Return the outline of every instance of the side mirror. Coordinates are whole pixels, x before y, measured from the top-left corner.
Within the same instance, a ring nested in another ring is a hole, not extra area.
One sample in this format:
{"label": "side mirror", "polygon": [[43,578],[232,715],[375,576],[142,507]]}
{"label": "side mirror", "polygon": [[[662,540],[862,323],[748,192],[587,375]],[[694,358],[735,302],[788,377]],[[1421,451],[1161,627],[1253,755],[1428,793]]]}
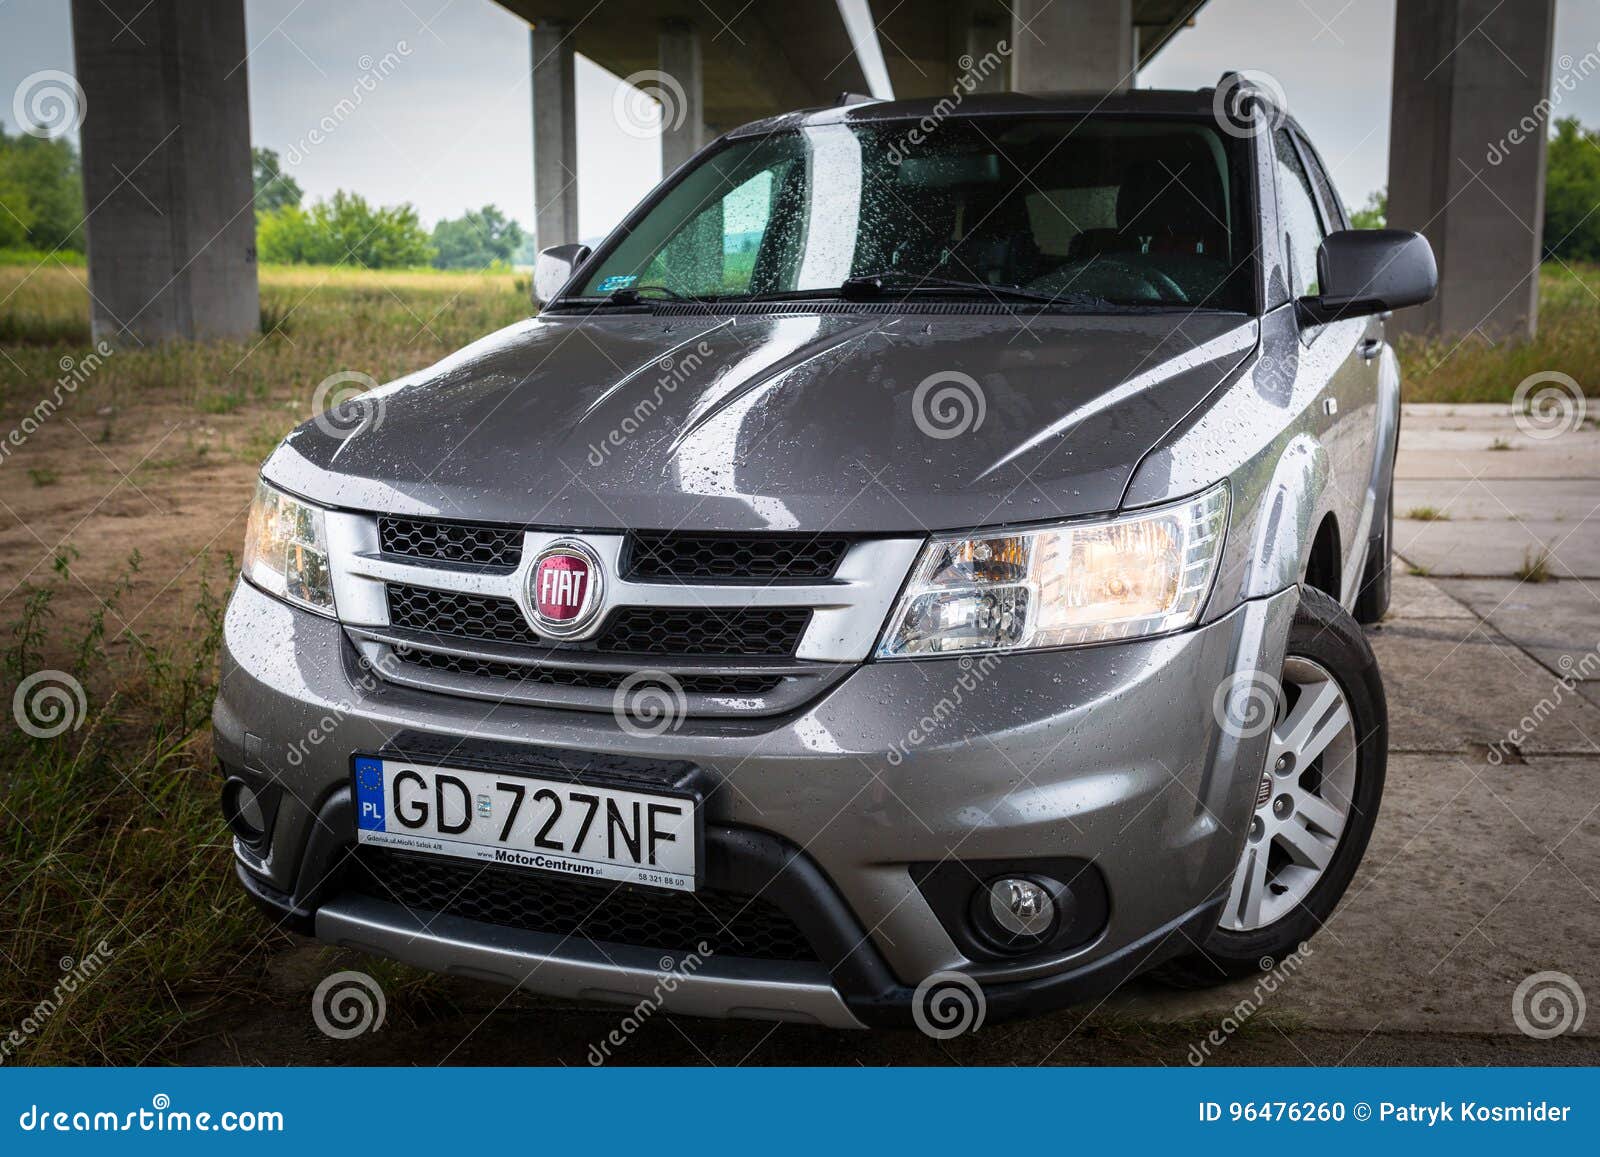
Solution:
{"label": "side mirror", "polygon": [[542,306],[556,297],[571,278],[575,271],[590,255],[590,247],[580,243],[572,243],[542,249],[537,255],[533,277],[532,291],[535,304]]}
{"label": "side mirror", "polygon": [[1343,230],[1326,236],[1317,254],[1321,295],[1300,298],[1296,305],[1303,324],[1323,324],[1341,319],[1372,315],[1426,302],[1435,295],[1438,278],[1435,258],[1429,242],[1421,234],[1403,230]]}

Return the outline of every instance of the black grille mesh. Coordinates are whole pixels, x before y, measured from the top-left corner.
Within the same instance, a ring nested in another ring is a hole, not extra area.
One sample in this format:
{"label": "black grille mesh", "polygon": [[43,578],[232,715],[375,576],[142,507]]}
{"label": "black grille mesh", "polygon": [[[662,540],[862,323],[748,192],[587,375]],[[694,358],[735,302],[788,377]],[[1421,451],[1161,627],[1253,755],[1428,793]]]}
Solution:
{"label": "black grille mesh", "polygon": [[823,581],[833,577],[849,546],[848,540],[837,537],[781,536],[736,537],[637,532],[629,536],[625,577],[638,581],[680,581],[755,580],[771,582]]}
{"label": "black grille mesh", "polygon": [[597,637],[598,650],[651,655],[792,656],[813,613],[808,609],[785,607],[729,609],[697,608],[617,608]]}
{"label": "black grille mesh", "polygon": [[389,584],[386,589],[391,625],[442,635],[499,642],[527,644],[539,642],[516,603],[510,599],[443,591],[398,584]]}
{"label": "black grille mesh", "polygon": [[793,921],[771,901],[713,889],[690,893],[644,890],[608,883],[592,883],[485,865],[419,857],[365,847],[357,853],[345,879],[347,888],[375,898],[399,903],[419,914],[446,914],[512,928],[675,952],[699,951],[702,943],[717,956],[813,962],[817,955]]}
{"label": "black grille mesh", "polygon": [[426,560],[471,566],[490,570],[509,571],[516,569],[522,557],[523,531],[513,529],[384,516],[378,519],[380,547],[383,553]]}
{"label": "black grille mesh", "polygon": [[[625,607],[614,610],[593,641],[593,649],[605,653],[675,656],[783,657],[793,655],[812,615],[810,608],[784,607],[722,608]],[[533,645],[541,641],[528,625],[515,601],[507,598],[449,592],[398,584],[387,584],[387,595],[391,625],[443,636]]]}
{"label": "black grille mesh", "polygon": [[[626,672],[597,671],[543,666],[536,667],[406,648],[396,647],[396,655],[402,662],[429,670],[471,675],[515,682],[526,681],[541,685],[612,691],[617,690],[629,676]],[[672,680],[686,694],[740,696],[761,696],[773,690],[782,679],[777,676],[744,676],[709,674],[705,675],[672,675]]]}

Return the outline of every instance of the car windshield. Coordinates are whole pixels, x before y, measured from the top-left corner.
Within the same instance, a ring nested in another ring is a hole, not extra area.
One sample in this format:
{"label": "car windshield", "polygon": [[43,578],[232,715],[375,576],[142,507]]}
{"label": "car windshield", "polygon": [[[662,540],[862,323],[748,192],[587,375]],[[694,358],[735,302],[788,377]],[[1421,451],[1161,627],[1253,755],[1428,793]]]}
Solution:
{"label": "car windshield", "polygon": [[808,126],[729,143],[690,169],[606,254],[577,292],[583,298],[677,298],[717,300],[853,295],[1034,298],[1078,308],[1143,307],[1249,309],[1253,249],[1240,190],[1247,185],[1247,156],[1240,142],[1219,133],[1212,122],[1097,116],[985,117],[938,123],[895,121]]}

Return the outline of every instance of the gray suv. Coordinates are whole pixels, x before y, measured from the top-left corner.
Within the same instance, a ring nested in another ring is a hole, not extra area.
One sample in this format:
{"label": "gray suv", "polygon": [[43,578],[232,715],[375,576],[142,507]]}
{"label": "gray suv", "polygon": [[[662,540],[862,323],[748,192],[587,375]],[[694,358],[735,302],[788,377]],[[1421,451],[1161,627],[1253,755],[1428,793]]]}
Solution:
{"label": "gray suv", "polygon": [[1091,998],[1148,969],[1191,985],[1246,975],[1293,951],[1326,920],[1357,869],[1380,805],[1387,741],[1383,686],[1361,629],[1386,611],[1400,379],[1383,318],[1433,294],[1434,256],[1418,234],[1352,230],[1323,165],[1293,121],[1259,92],[1214,91],[864,103],[784,115],[729,132],[672,175],[599,246],[547,249],[535,270],[540,313],[296,429],[264,464],[227,624],[215,733],[240,882],[280,923],[338,945],[563,997],[663,1004],[681,1013],[927,1027],[959,1005],[997,1019]]}

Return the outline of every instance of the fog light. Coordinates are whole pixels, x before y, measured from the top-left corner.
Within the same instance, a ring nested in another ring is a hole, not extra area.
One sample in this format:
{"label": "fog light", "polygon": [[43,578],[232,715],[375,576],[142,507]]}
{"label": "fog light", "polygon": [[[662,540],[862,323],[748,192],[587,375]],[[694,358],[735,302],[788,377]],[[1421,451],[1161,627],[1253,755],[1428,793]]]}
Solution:
{"label": "fog light", "polygon": [[1056,905],[1049,891],[1035,881],[1019,877],[1004,877],[991,882],[988,887],[990,915],[997,925],[1013,936],[1030,939],[1044,939],[1053,928],[1056,920]]}
{"label": "fog light", "polygon": [[231,776],[223,784],[221,803],[224,818],[230,828],[245,844],[258,849],[264,844],[269,834],[275,814],[279,789],[271,784],[258,789],[239,776]]}

